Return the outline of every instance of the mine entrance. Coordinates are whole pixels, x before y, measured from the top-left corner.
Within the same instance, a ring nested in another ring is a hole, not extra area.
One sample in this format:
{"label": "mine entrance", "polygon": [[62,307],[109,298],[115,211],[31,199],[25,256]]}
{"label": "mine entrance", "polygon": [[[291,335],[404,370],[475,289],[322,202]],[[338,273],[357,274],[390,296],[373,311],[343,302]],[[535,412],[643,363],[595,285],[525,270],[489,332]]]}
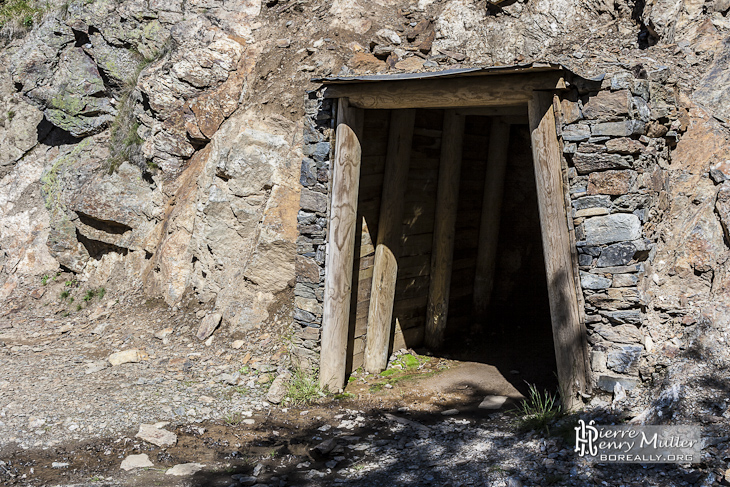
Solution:
{"label": "mine entrance", "polygon": [[425,347],[443,354],[457,349],[462,359],[492,362],[508,375],[512,369],[545,386],[556,369],[562,394],[569,408],[575,405],[586,385],[585,334],[576,295],[576,265],[562,179],[562,149],[557,137],[554,103],[560,104],[556,90],[564,82],[558,69],[539,73],[515,71],[507,75],[410,81],[388,79],[382,83],[335,79],[325,93],[338,102],[325,275],[320,381],[332,388],[341,388],[347,372],[361,365],[373,373],[382,370],[392,349]]}
{"label": "mine entrance", "polygon": [[[398,213],[402,218],[389,245],[397,265],[388,353],[403,348],[428,350],[426,339],[432,262],[439,239],[434,239],[437,218],[446,219],[454,239],[449,277],[447,308],[443,342],[429,351],[440,356],[492,365],[519,389],[524,388],[524,381],[552,389],[556,384],[556,370],[535,183],[526,107],[456,110],[453,114],[463,118],[463,132],[454,136],[461,139],[461,150],[456,160],[444,163],[461,166],[457,184],[453,184],[455,212],[438,205],[445,109],[418,109],[405,114],[387,110],[365,110],[362,148],[357,219],[361,233],[356,236],[348,347],[348,371],[364,365],[369,321],[374,309],[371,302],[376,246],[380,233],[379,220]],[[409,155],[402,185],[402,202],[384,191],[388,156],[391,137],[411,147],[399,148],[399,153]],[[406,127],[393,125],[413,122],[412,132]],[[485,199],[485,190],[492,194]]]}

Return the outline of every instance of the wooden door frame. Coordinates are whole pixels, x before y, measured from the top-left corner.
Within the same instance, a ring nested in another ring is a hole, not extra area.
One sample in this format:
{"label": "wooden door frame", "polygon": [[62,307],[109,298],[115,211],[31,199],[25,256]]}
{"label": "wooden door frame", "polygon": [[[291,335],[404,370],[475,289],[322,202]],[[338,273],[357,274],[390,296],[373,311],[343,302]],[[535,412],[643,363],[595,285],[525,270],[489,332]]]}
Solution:
{"label": "wooden door frame", "polygon": [[337,123],[331,193],[332,208],[329,215],[320,365],[320,383],[332,390],[340,390],[344,387],[354,250],[360,165],[360,145],[362,134],[363,108],[373,109],[438,108],[465,108],[498,114],[501,107],[511,114],[517,106],[527,106],[528,111],[549,297],[559,385],[564,406],[569,409],[577,409],[590,391],[590,373],[585,325],[578,299],[579,290],[575,275],[575,237],[571,231],[563,181],[563,155],[558,137],[553,102],[554,90],[561,88],[562,77],[550,73],[537,76],[521,77],[507,87],[504,80],[489,79],[479,80],[481,89],[476,89],[477,80],[439,80],[435,82],[389,82],[327,87],[325,97],[338,99]]}

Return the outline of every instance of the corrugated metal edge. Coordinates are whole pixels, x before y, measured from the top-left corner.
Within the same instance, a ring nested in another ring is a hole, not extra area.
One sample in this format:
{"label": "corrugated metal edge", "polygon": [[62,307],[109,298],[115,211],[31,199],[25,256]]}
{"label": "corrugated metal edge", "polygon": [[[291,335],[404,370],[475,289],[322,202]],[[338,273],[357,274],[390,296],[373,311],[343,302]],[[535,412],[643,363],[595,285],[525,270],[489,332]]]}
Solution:
{"label": "corrugated metal edge", "polygon": [[447,78],[469,76],[512,73],[569,70],[560,64],[548,63],[535,63],[485,67],[452,69],[440,71],[409,73],[402,73],[375,75],[311,78],[312,82],[324,84],[357,83],[402,80],[416,80],[434,78]]}

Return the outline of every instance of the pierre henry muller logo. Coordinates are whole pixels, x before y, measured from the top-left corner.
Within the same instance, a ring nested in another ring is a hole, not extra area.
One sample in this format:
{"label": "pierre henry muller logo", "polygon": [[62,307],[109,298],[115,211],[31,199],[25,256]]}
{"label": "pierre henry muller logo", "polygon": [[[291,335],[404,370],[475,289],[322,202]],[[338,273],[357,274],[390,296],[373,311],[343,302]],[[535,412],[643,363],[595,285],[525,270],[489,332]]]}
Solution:
{"label": "pierre henry muller logo", "polygon": [[596,456],[598,451],[596,444],[599,435],[598,430],[594,425],[595,421],[591,420],[587,426],[585,422],[582,418],[579,422],[579,426],[575,427],[576,435],[576,441],[575,450],[581,458],[587,454],[591,456]]}
{"label": "pierre henry muller logo", "polygon": [[695,426],[664,426],[616,425],[608,426],[598,425],[592,420],[587,423],[581,419],[575,429],[576,434],[575,451],[579,456],[600,462],[631,463],[696,463],[700,461],[702,445],[700,428]]}

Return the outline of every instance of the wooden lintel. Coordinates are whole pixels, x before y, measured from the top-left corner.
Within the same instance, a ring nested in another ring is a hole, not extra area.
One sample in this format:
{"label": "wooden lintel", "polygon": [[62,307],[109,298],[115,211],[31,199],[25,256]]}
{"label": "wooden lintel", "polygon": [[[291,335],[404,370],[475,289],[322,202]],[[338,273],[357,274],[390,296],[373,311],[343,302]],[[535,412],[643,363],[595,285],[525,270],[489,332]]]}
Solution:
{"label": "wooden lintel", "polygon": [[564,84],[561,72],[527,73],[458,78],[409,81],[389,81],[365,83],[337,84],[328,85],[323,95],[328,98],[348,97],[352,106],[369,109],[435,108],[484,107],[521,105],[527,103],[535,90],[551,90],[560,89]]}
{"label": "wooden lintel", "polygon": [[387,363],[398,268],[397,261],[401,236],[405,190],[407,186],[409,165],[415,117],[415,109],[395,110],[391,113],[389,135],[379,219],[376,249],[367,325],[367,339],[364,360],[365,371],[377,374],[386,368]]}
{"label": "wooden lintel", "polygon": [[467,116],[507,117],[518,116],[527,117],[527,104],[521,105],[500,106],[488,107],[474,107],[458,108],[455,110],[458,115]]}
{"label": "wooden lintel", "polygon": [[479,243],[474,284],[473,303],[475,318],[480,321],[485,321],[493,287],[502,204],[510,131],[510,126],[501,119],[494,119],[491,126],[487,162],[479,235]]}
{"label": "wooden lintel", "polygon": [[443,131],[437,195],[437,201],[431,258],[431,265],[425,336],[426,346],[437,351],[443,344],[447,319],[453,257],[455,226],[457,212],[461,169],[464,126],[464,117],[456,114],[454,110],[446,110],[444,114]]}
{"label": "wooden lintel", "polygon": [[574,277],[561,168],[562,155],[556,133],[556,119],[553,107],[553,95],[549,93],[536,93],[529,104],[531,139],[546,273],[558,377],[564,407],[571,410],[582,406],[581,394],[587,393],[586,374],[586,331],[580,320]]}
{"label": "wooden lintel", "polygon": [[363,128],[363,110],[349,106],[347,99],[340,99],[338,104],[335,155],[332,172],[331,203],[327,249],[320,364],[320,384],[332,391],[340,390],[344,387],[347,348],[355,238],[358,228],[356,220],[361,160],[361,146],[360,139]]}

